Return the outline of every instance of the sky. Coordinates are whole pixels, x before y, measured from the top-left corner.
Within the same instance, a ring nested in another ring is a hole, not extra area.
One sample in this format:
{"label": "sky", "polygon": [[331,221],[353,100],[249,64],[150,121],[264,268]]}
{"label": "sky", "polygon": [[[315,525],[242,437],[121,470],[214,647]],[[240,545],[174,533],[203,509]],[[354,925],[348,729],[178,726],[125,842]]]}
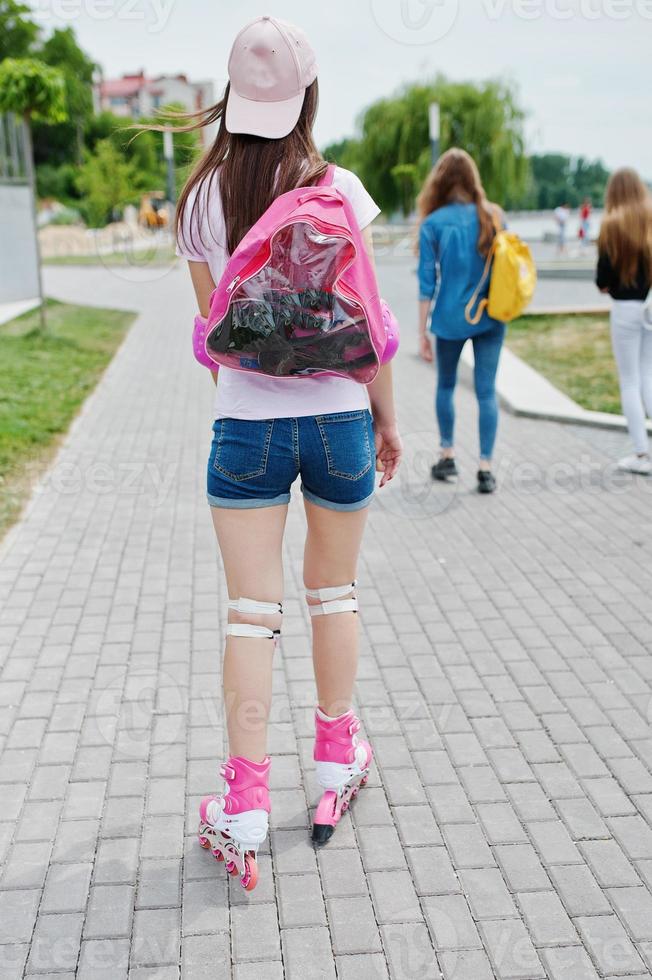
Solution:
{"label": "sky", "polygon": [[355,133],[360,112],[378,97],[389,95],[406,82],[424,80],[442,71],[450,80],[508,79],[517,85],[520,103],[527,113],[526,133],[529,152],[561,151],[574,156],[600,157],[611,168],[632,164],[648,179],[652,178],[652,99],[650,95],[650,52],[652,48],[652,0],[329,0],[319,3],[302,0],[188,0],[29,0],[35,17],[46,29],[72,25],[84,50],[103,67],[106,78],[144,69],[149,74],[184,73],[194,80],[211,79],[218,94],[225,84],[228,55],[234,35],[249,20],[264,13],[298,24],[306,31],[317,53],[321,96],[316,135],[320,146]]}

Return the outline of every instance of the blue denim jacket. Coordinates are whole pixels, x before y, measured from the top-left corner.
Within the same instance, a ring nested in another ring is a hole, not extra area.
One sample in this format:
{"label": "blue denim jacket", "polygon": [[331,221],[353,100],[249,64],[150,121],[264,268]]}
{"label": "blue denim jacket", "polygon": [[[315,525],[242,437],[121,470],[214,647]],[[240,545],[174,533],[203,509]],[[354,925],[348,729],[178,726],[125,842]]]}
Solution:
{"label": "blue denim jacket", "polygon": [[[420,300],[435,299],[430,324],[431,332],[444,339],[457,340],[475,336],[495,327],[497,322],[485,312],[477,325],[473,326],[466,321],[464,313],[466,306],[482,276],[486,260],[478,251],[479,222],[475,204],[453,203],[431,213],[421,224],[418,273]],[[487,297],[489,277],[479,297]]]}

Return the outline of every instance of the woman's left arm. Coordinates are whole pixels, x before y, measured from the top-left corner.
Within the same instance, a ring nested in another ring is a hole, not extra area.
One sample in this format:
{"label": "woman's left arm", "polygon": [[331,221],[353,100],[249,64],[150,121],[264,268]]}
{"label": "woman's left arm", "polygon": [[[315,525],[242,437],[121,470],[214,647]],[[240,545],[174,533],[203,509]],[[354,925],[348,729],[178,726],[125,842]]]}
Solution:
{"label": "woman's left arm", "polygon": [[[208,317],[210,306],[210,299],[215,287],[211,272],[207,263],[195,261],[188,261],[188,265],[195,293],[200,314],[204,317]],[[218,372],[211,370],[211,374],[215,383],[217,383]]]}

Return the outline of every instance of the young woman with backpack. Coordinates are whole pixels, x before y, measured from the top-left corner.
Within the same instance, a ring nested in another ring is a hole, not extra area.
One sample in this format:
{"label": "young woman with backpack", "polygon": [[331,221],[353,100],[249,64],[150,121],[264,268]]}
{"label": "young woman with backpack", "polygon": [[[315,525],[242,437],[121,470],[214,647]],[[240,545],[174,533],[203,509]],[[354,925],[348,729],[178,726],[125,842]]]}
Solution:
{"label": "young woman with backpack", "polygon": [[[256,852],[268,832],[270,760],[266,744],[275,642],[281,628],[283,592],[282,545],[292,481],[300,474],[307,524],[303,572],[313,640],[313,660],[317,691],[314,758],[323,796],[314,819],[313,840],[323,844],[369,772],[372,748],[357,736],[360,724],[351,707],[357,660],[356,569],[376,468],[382,469],[381,487],[395,476],[402,450],[395,414],[390,364],[384,364],[369,385],[339,374],[298,377],[271,376],[248,370],[269,338],[261,324],[267,315],[287,315],[288,305],[297,302],[301,327],[330,303],[334,327],[339,316],[331,272],[324,266],[310,279],[316,249],[341,265],[341,254],[323,227],[306,226],[304,238],[271,236],[267,260],[251,279],[251,272],[237,274],[222,293],[238,298],[223,316],[225,359],[240,343],[254,350],[235,367],[220,366],[217,376],[214,435],[208,462],[208,499],[225,570],[229,603],[223,682],[230,757],[221,769],[225,790],[201,801],[200,840],[249,891],[257,880]],[[330,171],[312,140],[318,97],[316,57],[302,30],[270,17],[260,17],[237,35],[229,60],[229,81],[222,101],[202,115],[197,125],[218,124],[216,139],[199,162],[180,196],[177,218],[178,253],[188,260],[200,314],[208,318],[213,291],[248,233],[280,198],[296,189],[332,183],[323,196],[322,207],[336,209],[339,191],[352,209],[369,257],[355,254],[369,272],[373,255],[369,225],[379,211],[357,176],[338,167]],[[282,349],[269,372],[280,376],[287,354],[305,356],[306,333],[295,320],[288,325],[292,342],[274,333]],[[303,269],[315,290],[296,293],[285,276]],[[311,194],[291,198],[306,206]],[[358,362],[369,364],[368,352]]]}
{"label": "young woman with backpack", "polygon": [[652,419],[652,306],[647,302],[652,282],[652,196],[634,169],[624,168],[613,172],[607,187],[605,203],[606,211],[599,234],[596,284],[601,291],[610,294],[613,300],[611,319],[612,343],[619,376],[622,405],[635,451],[618,461],[620,470],[646,475],[652,474],[646,416]]}
{"label": "young woman with backpack", "polygon": [[[418,210],[421,221],[419,235],[419,348],[422,359],[432,363],[433,351],[429,333],[434,333],[437,368],[436,413],[440,434],[441,456],[431,470],[433,479],[443,481],[457,476],[454,446],[454,398],[459,360],[465,343],[470,339],[473,343],[475,362],[474,379],[479,411],[480,460],[477,475],[478,491],[485,494],[495,491],[496,481],[491,469],[498,419],[495,379],[505,334],[505,323],[491,318],[485,310],[474,325],[466,319],[465,311],[483,277],[485,261],[502,220],[500,209],[487,201],[476,164],[464,150],[454,148],[444,153],[430,173],[418,198]],[[477,298],[486,298],[489,282]]]}

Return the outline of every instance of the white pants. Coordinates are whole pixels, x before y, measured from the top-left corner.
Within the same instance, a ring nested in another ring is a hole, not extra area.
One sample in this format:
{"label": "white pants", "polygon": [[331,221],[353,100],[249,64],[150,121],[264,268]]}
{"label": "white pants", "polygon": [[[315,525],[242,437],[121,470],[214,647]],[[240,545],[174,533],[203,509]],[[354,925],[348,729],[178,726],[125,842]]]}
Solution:
{"label": "white pants", "polygon": [[644,301],[614,301],[611,316],[612,345],[619,375],[622,406],[636,454],[648,453],[648,437],[646,429],[646,413],[652,419],[652,329],[646,328],[644,318]]}

